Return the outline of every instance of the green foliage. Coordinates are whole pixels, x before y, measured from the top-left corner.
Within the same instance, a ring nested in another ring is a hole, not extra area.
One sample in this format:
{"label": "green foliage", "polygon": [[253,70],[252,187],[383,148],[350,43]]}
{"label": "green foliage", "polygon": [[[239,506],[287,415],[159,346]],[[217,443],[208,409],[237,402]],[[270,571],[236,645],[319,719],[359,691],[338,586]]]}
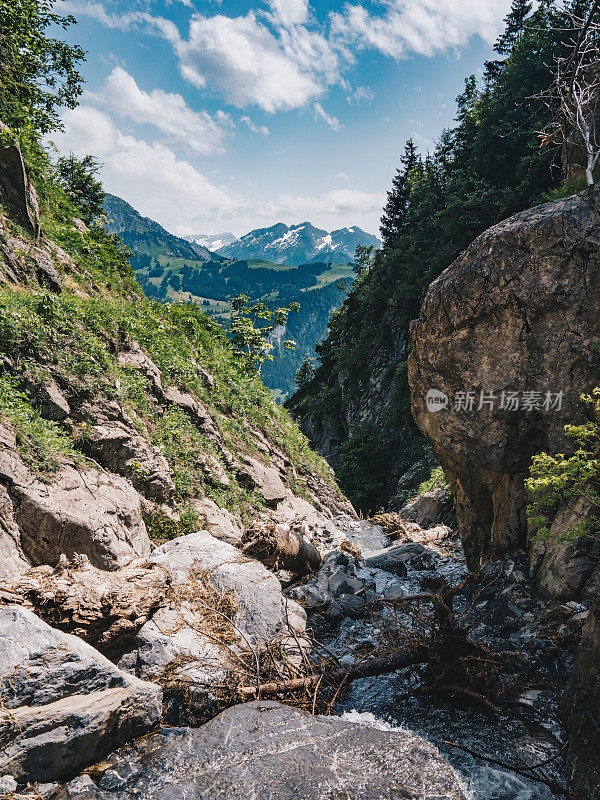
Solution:
{"label": "green foliage", "polygon": [[0,377],[0,420],[10,425],[17,436],[17,447],[24,461],[43,478],[50,479],[59,465],[61,458],[71,458],[82,462],[82,456],[76,452],[72,440],[56,423],[43,419],[37,410],[31,406],[26,395],[19,390],[14,379],[3,373]]}
{"label": "green foliage", "polygon": [[530,476],[525,483],[529,492],[530,500],[527,510],[529,524],[533,533],[543,540],[550,536],[549,524],[554,514],[561,508],[572,507],[578,500],[584,500],[584,517],[566,532],[562,539],[570,539],[582,537],[600,538],[600,520],[597,515],[600,510],[600,388],[596,388],[591,396],[582,396],[583,400],[593,409],[595,421],[576,426],[568,425],[565,429],[565,434],[576,443],[577,450],[571,455],[559,454],[552,456],[544,452],[534,456],[530,468]]}
{"label": "green foliage", "polygon": [[18,131],[29,128],[37,135],[47,133],[60,127],[58,110],[62,105],[73,109],[77,104],[77,99],[81,93],[81,77],[76,68],[84,58],[84,52],[79,46],[71,45],[49,35],[49,31],[59,28],[66,29],[75,23],[75,18],[55,13],[52,0],[0,0],[0,119],[11,128]]}
{"label": "green foliage", "polygon": [[60,184],[74,204],[80,209],[83,222],[90,223],[103,214],[103,204],[105,196],[102,185],[95,177],[99,170],[100,166],[97,160],[89,154],[82,159],[77,159],[72,153],[67,157],[60,157],[57,161],[57,168]]}
{"label": "green foliage", "polygon": [[419,485],[417,492],[415,492],[415,496],[438,489],[443,489],[450,495],[450,488],[445,476],[442,468],[438,466],[431,471],[430,477]]}
{"label": "green foliage", "polygon": [[356,428],[345,442],[341,445],[339,461],[336,471],[336,475],[342,488],[358,506],[361,510],[374,513],[384,506],[386,499],[386,477],[389,466],[386,462],[385,455],[378,446],[378,438],[377,433],[371,425],[364,425]]}
{"label": "green foliage", "polygon": [[[244,362],[249,370],[259,372],[265,359],[274,360],[271,352],[274,348],[272,336],[277,326],[286,326],[289,312],[298,312],[300,307],[299,303],[293,302],[286,308],[271,309],[263,302],[250,303],[248,295],[239,295],[231,301],[231,313],[228,330],[231,342],[234,347],[243,357]],[[291,340],[284,340],[282,345],[289,350],[295,349],[295,342]]]}

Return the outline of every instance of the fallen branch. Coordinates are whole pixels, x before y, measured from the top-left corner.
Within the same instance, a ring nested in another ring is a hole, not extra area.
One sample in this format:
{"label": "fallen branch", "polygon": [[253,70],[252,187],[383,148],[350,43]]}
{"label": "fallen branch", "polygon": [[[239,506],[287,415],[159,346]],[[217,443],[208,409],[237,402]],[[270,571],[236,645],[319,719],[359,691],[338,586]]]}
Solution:
{"label": "fallen branch", "polygon": [[237,692],[243,698],[256,696],[259,689],[261,697],[311,688],[317,684],[336,685],[343,681],[347,683],[363,678],[372,677],[396,671],[411,666],[428,662],[430,657],[425,647],[397,652],[390,656],[368,660],[352,667],[345,669],[338,669],[319,673],[301,678],[265,683],[258,686],[248,686],[238,687]]}

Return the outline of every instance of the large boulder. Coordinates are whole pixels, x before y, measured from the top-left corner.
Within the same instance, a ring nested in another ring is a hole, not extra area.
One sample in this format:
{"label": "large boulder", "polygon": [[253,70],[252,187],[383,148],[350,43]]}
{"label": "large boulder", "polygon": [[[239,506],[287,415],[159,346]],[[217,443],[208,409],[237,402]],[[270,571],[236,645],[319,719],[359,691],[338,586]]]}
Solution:
{"label": "large boulder", "polygon": [[[408,362],[413,415],[421,431],[431,440],[433,451],[452,486],[462,540],[470,568],[476,568],[481,562],[526,544],[526,496],[523,483],[532,455],[542,450],[566,453],[571,445],[565,436],[564,425],[584,421],[584,407],[579,397],[597,384],[600,367],[600,224],[598,195],[585,193],[526,210],[484,232],[428,289],[419,318],[411,326],[413,348]],[[511,410],[510,391],[519,400],[519,410]]]}
{"label": "large boulder", "polygon": [[29,569],[16,580],[4,581],[0,589],[0,602],[20,605],[30,609],[52,626],[76,635],[94,646],[106,655],[122,650],[159,607],[166,602],[171,580],[167,570],[157,564],[144,559],[136,560],[115,572],[100,570],[92,566],[85,556],[77,556],[69,563],[65,557],[56,568],[45,565]]}
{"label": "large boulder", "polygon": [[31,780],[40,782],[68,779],[128,741],[151,730],[161,720],[161,691],[158,686],[141,681],[123,672],[79,638],[55,630],[30,612],[19,606],[0,608],[0,774],[11,774],[20,784]]}
{"label": "large boulder", "polygon": [[246,558],[231,544],[217,539],[205,530],[169,541],[152,553],[151,561],[168,570],[173,580],[173,587],[165,603],[140,630],[118,664],[142,678],[156,681],[164,687],[167,718],[172,724],[197,724],[214,715],[217,706],[216,687],[223,684],[229,672],[239,670],[238,655],[256,652],[268,642],[282,657],[297,658],[297,642],[306,628],[306,613],[298,604],[284,596],[278,579],[260,563]]}
{"label": "large boulder", "polygon": [[17,452],[15,434],[0,424],[0,487],[4,487],[12,506],[12,519],[18,527],[20,552],[33,564],[57,564],[62,553],[70,559],[76,554],[87,555],[93,566],[110,570],[118,569],[136,557],[144,557],[150,555],[150,541],[143,521],[139,495],[125,479],[90,467],[83,469],[69,463],[63,463],[49,482],[42,481],[27,467]]}
{"label": "large boulder", "polygon": [[452,510],[452,503],[451,498],[447,489],[443,487],[439,487],[429,491],[425,492],[416,496],[400,509],[399,516],[404,520],[417,523],[422,529],[429,529],[442,522]]}
{"label": "large boulder", "polygon": [[238,468],[238,478],[245,487],[251,490],[256,490],[262,497],[268,505],[276,508],[286,497],[287,494],[285,486],[282,481],[278,470],[266,466],[254,458],[248,456],[244,458],[244,463]]}
{"label": "large boulder", "polygon": [[215,800],[245,800],[251,796],[273,800],[323,800],[328,797],[349,800],[379,800],[383,798],[465,800],[465,795],[456,774],[434,747],[415,734],[404,730],[386,730],[333,717],[316,717],[275,702],[257,701],[228,709],[198,730],[178,731],[150,737],[114,759],[99,777],[97,787],[90,778],[78,779],[58,792],[57,800],[129,800],[138,796],[150,800],[174,800],[185,797]]}

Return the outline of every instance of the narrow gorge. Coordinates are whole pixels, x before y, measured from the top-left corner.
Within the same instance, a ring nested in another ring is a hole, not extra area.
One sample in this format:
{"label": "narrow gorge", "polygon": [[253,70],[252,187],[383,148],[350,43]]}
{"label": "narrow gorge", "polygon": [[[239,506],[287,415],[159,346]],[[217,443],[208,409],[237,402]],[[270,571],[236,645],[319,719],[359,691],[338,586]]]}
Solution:
{"label": "narrow gorge", "polygon": [[[306,223],[257,226],[256,219],[291,205],[341,217],[356,193],[332,189],[322,201],[297,194],[251,208],[225,183],[212,185],[181,152],[223,157],[240,128],[263,141],[279,133],[245,114],[253,92],[279,90],[279,65],[286,91],[259,105],[263,114],[293,113],[292,91],[314,92],[310,114],[297,115],[297,125],[324,125],[328,136],[341,135],[344,125],[315,100],[338,81],[352,121],[377,94],[340,76],[367,49],[349,34],[351,24],[374,22],[364,7],[341,7],[316,29],[317,6],[279,1],[237,18],[185,3],[159,17],[119,5],[120,17],[98,4],[77,5],[89,32],[101,28],[114,46],[150,24],[153,37],[137,57],[173,46],[181,79],[226,96],[229,111],[194,111],[182,93],[142,89],[119,62],[100,89],[82,87],[83,50],[64,34],[76,21],[45,0],[0,0],[0,799],[33,800],[600,800],[600,175],[599,3],[513,1],[484,66],[483,78],[467,77],[455,121],[424,155],[408,139],[381,218],[381,240],[348,222],[318,228]],[[137,176],[124,193],[161,206],[189,220],[168,229],[102,188],[100,173],[114,183]],[[191,234],[191,224],[218,216],[221,202],[238,233],[255,212],[252,234]],[[59,151],[83,118],[83,135],[108,161]],[[312,344],[286,361],[281,383],[271,383],[296,329]],[[405,5],[390,3],[376,42],[394,21],[409,31]],[[253,69],[227,91],[223,83],[250,51]],[[261,80],[258,42],[269,51],[268,81]],[[165,135],[151,144],[136,138],[145,124]],[[286,149],[273,147],[275,172],[289,166]],[[209,194],[209,208],[190,212],[201,188]],[[301,325],[289,322],[298,302],[305,304]],[[110,113],[136,122],[122,133]],[[295,392],[281,405],[296,364]]]}

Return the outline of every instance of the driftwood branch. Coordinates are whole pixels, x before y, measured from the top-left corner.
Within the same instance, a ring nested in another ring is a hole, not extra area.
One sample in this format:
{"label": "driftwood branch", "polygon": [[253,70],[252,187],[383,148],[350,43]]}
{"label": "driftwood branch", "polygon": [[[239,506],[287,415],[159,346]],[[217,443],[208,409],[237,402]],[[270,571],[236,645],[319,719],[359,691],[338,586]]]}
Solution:
{"label": "driftwood branch", "polygon": [[[347,683],[363,678],[374,677],[408,667],[428,662],[430,657],[426,648],[417,648],[409,650],[404,650],[385,657],[370,659],[347,669],[337,669],[299,678],[260,684],[260,696],[270,696],[300,690],[309,689],[317,685],[337,685],[343,681]],[[238,694],[245,699],[257,695],[257,686],[245,686],[237,688]]]}

